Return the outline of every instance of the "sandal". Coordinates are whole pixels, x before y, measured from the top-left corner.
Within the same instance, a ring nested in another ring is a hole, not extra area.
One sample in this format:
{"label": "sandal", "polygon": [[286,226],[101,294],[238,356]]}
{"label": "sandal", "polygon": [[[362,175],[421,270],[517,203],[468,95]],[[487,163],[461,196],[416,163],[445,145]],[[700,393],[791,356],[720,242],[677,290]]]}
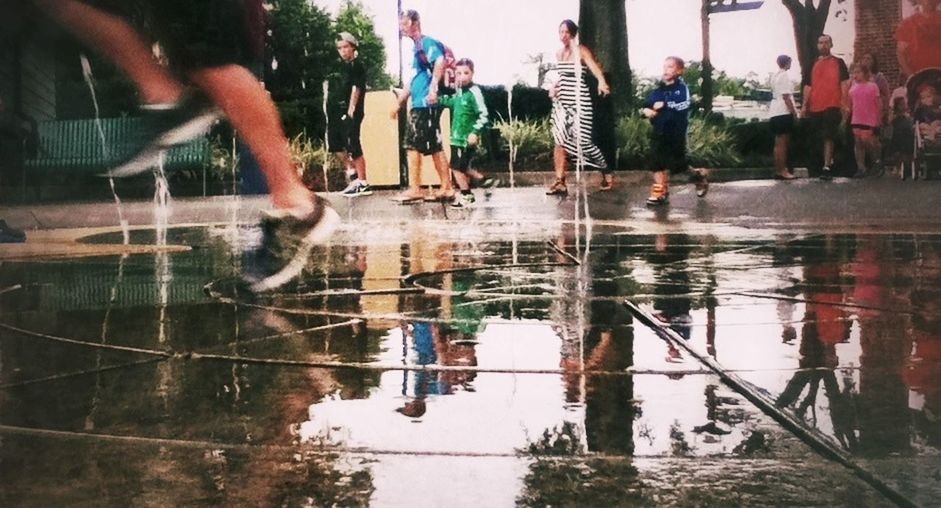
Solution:
{"label": "sandal", "polygon": [[602,175],[602,179],[600,185],[600,191],[609,191],[613,189],[613,176],[608,174]]}
{"label": "sandal", "polygon": [[559,195],[564,196],[568,194],[567,187],[564,180],[557,178],[554,182],[549,188],[546,192],[547,195]]}

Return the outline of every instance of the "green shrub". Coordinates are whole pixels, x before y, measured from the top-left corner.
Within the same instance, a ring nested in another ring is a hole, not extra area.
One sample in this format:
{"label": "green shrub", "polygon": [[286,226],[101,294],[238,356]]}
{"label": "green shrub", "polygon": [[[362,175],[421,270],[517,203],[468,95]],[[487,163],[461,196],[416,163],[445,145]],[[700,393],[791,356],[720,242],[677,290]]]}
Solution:
{"label": "green shrub", "polygon": [[[688,150],[691,165],[699,167],[724,167],[735,166],[741,163],[742,159],[736,147],[735,139],[729,129],[722,124],[695,117],[690,122],[688,141]],[[647,118],[637,115],[620,118],[617,125],[617,139],[620,152],[619,161],[622,167],[634,169],[644,169],[649,162],[651,146],[650,142],[652,126]]]}
{"label": "green shrub", "polygon": [[511,151],[510,156],[518,163],[532,162],[538,160],[548,159],[553,143],[551,132],[548,119],[540,120],[522,120],[516,119],[509,121],[501,119],[494,123],[494,127],[499,131],[501,140],[501,148]]}
{"label": "green shrub", "polygon": [[619,150],[619,166],[634,169],[642,169],[646,166],[650,153],[650,138],[652,127],[648,119],[635,114],[619,119],[616,129],[617,142]]}
{"label": "green shrub", "polygon": [[729,129],[722,125],[708,123],[700,118],[693,118],[690,123],[688,142],[688,150],[691,164],[695,167],[727,167],[739,165],[742,159],[736,147],[734,138]]}

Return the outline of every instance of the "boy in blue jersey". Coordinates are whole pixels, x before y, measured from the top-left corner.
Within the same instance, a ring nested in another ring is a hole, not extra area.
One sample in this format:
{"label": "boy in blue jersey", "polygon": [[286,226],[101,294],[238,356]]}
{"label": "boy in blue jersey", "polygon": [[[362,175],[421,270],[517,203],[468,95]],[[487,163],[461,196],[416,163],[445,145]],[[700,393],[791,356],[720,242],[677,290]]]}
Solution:
{"label": "boy in blue jersey", "polygon": [[681,76],[685,70],[685,63],[681,58],[670,56],[664,62],[662,81],[647,99],[641,113],[652,122],[653,128],[651,140],[653,177],[654,181],[647,202],[647,206],[657,206],[667,204],[669,197],[669,180],[672,173],[691,171],[691,181],[695,182],[697,195],[704,198],[708,190],[707,175],[704,169],[691,170],[687,158],[687,137],[691,102],[689,90]]}
{"label": "boy in blue jersey", "polygon": [[472,182],[482,187],[490,187],[496,183],[492,178],[488,178],[471,166],[481,131],[488,121],[488,111],[480,88],[473,83],[474,63],[469,59],[463,58],[456,63],[455,72],[457,89],[455,95],[442,96],[439,100],[441,107],[452,108],[451,137],[451,152],[450,165],[453,176],[460,190],[451,205],[455,208],[462,208],[474,202],[474,197],[470,187]]}

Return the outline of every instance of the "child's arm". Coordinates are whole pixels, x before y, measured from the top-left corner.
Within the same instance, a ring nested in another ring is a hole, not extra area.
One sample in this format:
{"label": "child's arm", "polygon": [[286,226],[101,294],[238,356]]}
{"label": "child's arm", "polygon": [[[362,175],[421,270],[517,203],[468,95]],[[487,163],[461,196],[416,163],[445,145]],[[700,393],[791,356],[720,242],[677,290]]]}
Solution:
{"label": "child's arm", "polygon": [[603,70],[590,50],[587,47],[579,45],[581,57],[597,80],[598,82],[598,89],[599,95],[604,96],[610,94],[610,89],[608,84],[605,79]]}
{"label": "child's arm", "polygon": [[473,146],[478,144],[479,139],[479,134],[483,128],[487,123],[489,119],[488,112],[480,87],[474,86],[470,88],[470,92],[474,98],[477,105],[478,114],[477,119],[472,127],[472,130],[467,139],[469,145]]}

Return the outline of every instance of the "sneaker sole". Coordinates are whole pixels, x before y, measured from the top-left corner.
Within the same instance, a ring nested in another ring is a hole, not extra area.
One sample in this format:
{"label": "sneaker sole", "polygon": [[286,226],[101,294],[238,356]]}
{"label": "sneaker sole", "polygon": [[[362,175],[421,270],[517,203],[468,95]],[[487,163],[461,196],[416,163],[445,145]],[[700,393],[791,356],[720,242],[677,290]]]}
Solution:
{"label": "sneaker sole", "polygon": [[278,288],[289,282],[298,276],[306,266],[312,249],[316,244],[325,242],[334,232],[341,222],[340,216],[332,207],[326,206],[320,220],[303,239],[296,254],[284,268],[273,274],[250,285],[249,290],[255,293],[267,292]]}
{"label": "sneaker sole", "polygon": [[105,173],[102,175],[114,178],[122,178],[137,175],[147,171],[159,164],[159,160],[161,152],[194,139],[208,132],[211,128],[222,116],[220,112],[213,109],[197,116],[182,124],[164,133],[142,149],[135,157]]}

